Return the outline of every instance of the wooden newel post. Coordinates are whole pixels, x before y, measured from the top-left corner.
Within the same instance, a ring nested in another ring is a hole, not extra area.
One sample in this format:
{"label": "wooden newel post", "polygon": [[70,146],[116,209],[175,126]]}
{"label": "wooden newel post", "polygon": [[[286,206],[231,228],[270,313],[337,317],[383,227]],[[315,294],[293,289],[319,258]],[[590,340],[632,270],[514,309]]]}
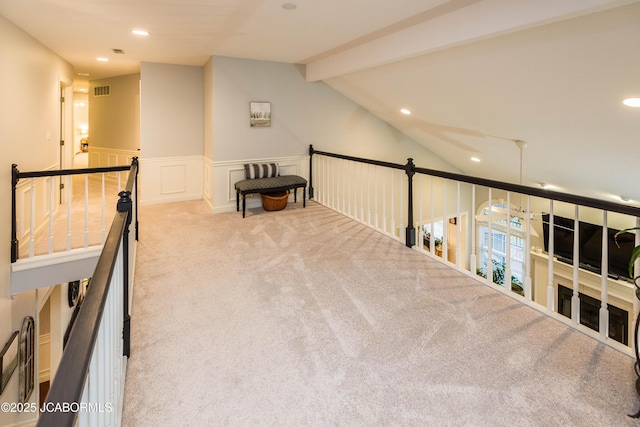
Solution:
{"label": "wooden newel post", "polygon": [[123,246],[123,355],[130,358],[130,327],[129,300],[129,233],[132,220],[133,201],[130,197],[131,193],[125,190],[118,194],[120,198],[117,204],[117,211],[122,213],[127,212],[127,217],[124,230],[122,244]]}
{"label": "wooden newel post", "polygon": [[11,236],[11,262],[13,263],[17,261],[18,257],[18,253],[19,243],[17,239],[17,235],[16,198],[16,189],[19,179],[19,171],[16,164],[12,164],[12,213]]}
{"label": "wooden newel post", "polygon": [[309,145],[309,153],[310,157],[309,162],[309,198],[311,201],[314,197],[313,180],[313,155],[315,151],[312,145]]}
{"label": "wooden newel post", "polygon": [[408,179],[408,224],[406,228],[406,246],[410,248],[414,246],[416,238],[415,231],[413,216],[413,193],[412,184],[413,177],[415,173],[415,165],[412,158],[408,158],[407,164],[405,166],[405,171],[407,175]]}

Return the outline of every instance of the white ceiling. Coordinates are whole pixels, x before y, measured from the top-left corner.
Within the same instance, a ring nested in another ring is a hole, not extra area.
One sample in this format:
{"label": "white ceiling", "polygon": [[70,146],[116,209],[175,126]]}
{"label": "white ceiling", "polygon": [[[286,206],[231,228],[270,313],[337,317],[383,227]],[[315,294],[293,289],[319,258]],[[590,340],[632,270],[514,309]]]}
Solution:
{"label": "white ceiling", "polygon": [[[298,7],[294,10],[283,9],[284,0],[0,0],[0,13],[74,65],[76,73],[91,73],[90,80],[138,72],[141,61],[201,66],[213,55],[307,64],[307,80],[322,80],[468,174],[513,182],[519,181],[519,151],[511,139],[525,140],[523,184],[554,183],[559,190],[619,201],[620,194],[640,202],[640,174],[636,173],[640,149],[640,109],[630,109],[620,103],[628,96],[640,97],[640,0],[367,0],[288,0]],[[150,37],[140,38],[129,32],[136,27],[150,31]],[[410,117],[399,114],[400,107],[412,110]],[[105,64],[95,61],[100,56],[111,59]],[[470,161],[472,155],[482,159],[478,164]],[[112,49],[124,49],[124,54],[114,54]]]}

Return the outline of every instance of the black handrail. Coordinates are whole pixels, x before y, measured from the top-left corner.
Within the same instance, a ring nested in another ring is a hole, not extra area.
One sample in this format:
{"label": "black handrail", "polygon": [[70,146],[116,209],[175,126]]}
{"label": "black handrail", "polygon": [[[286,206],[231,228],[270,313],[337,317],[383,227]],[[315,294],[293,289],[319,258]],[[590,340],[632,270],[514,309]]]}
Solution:
{"label": "black handrail", "polygon": [[[129,196],[137,184],[138,165],[137,158],[133,159],[130,169],[131,171],[124,191],[120,193],[121,197],[116,214],[94,272],[91,283],[72,329],[46,400],[44,405],[45,409],[53,408],[41,413],[37,423],[38,427],[57,426],[73,426],[79,413],[74,410],[81,400],[107,298],[109,294],[111,282],[116,265],[117,256],[121,243],[127,244],[125,240],[131,220],[131,200]],[[126,311],[123,313],[128,324],[128,258],[123,256],[124,270],[124,288],[123,297]],[[124,349],[128,354],[129,338],[125,335]],[[64,410],[52,410],[60,407]],[[91,402],[105,404],[106,402]]]}
{"label": "black handrail", "polygon": [[[309,191],[310,199],[313,198],[313,155],[317,154],[357,162],[398,169],[405,169],[408,177],[408,220],[410,227],[413,223],[413,207],[412,178],[414,173],[420,173],[426,175],[438,177],[449,180],[487,187],[562,202],[599,209],[604,211],[620,213],[640,218],[640,208],[593,198],[572,194],[553,191],[487,179],[431,169],[415,167],[410,157],[404,166],[397,164],[325,152],[315,150],[311,144],[309,148],[310,162],[310,187]],[[640,328],[640,315],[636,320],[634,334],[634,345],[636,358],[635,369],[636,373],[639,378],[636,383],[636,391],[640,396],[640,351],[638,347],[638,332]],[[411,230],[407,226],[406,235],[406,246],[411,247],[415,244],[415,230]],[[640,277],[636,277],[634,281],[636,298],[640,300],[640,286],[639,281]],[[640,418],[640,410],[638,412],[629,416],[633,418]]]}
{"label": "black handrail", "polygon": [[[42,171],[20,172],[18,168],[17,164],[12,164],[12,208],[11,241],[11,263],[16,262],[19,256],[19,242],[17,238],[16,190],[20,179],[27,178],[49,177],[73,175],[127,171],[131,169],[134,162],[138,167],[138,160],[135,156],[132,160],[132,165],[91,168],[65,169]],[[137,214],[136,216],[136,241],[137,239]],[[136,195],[137,193],[137,179],[135,182]],[[137,207],[137,198],[136,200],[136,209]]]}
{"label": "black handrail", "polygon": [[[615,212],[637,217],[640,217],[640,208],[608,201],[572,194],[553,191],[532,187],[459,174],[431,169],[417,167],[413,166],[413,170],[418,173],[471,184],[532,196],[589,207],[611,212]],[[352,161],[397,169],[402,169],[407,170],[411,168],[412,158],[404,165],[332,153],[315,150],[311,144],[308,150],[311,158],[316,154]],[[411,212],[413,203],[412,196],[412,191],[409,191],[408,204]],[[312,175],[312,164],[310,160],[310,179]],[[310,182],[310,194],[313,194],[312,185]]]}

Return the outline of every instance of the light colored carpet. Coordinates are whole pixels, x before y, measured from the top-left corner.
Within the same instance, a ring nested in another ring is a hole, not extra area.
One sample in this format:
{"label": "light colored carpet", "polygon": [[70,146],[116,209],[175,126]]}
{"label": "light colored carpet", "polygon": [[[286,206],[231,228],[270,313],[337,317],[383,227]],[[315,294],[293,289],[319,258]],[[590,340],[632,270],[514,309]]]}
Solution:
{"label": "light colored carpet", "polygon": [[265,212],[258,208],[249,210],[244,220],[238,212],[211,215],[201,201],[140,208],[140,230],[132,320],[132,351],[128,367],[123,422],[125,426],[179,425],[184,426],[389,426],[605,426],[638,425],[626,415],[637,410],[632,359],[385,236],[311,201],[306,207],[290,204],[285,211]]}

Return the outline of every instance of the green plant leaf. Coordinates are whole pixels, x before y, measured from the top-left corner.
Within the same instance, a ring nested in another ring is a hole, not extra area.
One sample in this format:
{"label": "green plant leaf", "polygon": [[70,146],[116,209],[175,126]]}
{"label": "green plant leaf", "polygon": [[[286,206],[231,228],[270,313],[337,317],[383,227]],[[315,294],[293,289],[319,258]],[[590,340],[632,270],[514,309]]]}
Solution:
{"label": "green plant leaf", "polygon": [[634,266],[635,262],[640,256],[640,246],[636,246],[633,250],[629,264],[629,275],[632,279],[634,276]]}
{"label": "green plant leaf", "polygon": [[[635,262],[640,256],[640,245],[634,248],[632,252],[631,258],[629,262],[629,277],[634,278],[633,271],[634,273],[634,266]],[[633,227],[618,231],[614,236],[614,241],[619,248],[619,245],[617,241],[617,237],[622,234],[625,233],[640,230],[640,227]]]}

